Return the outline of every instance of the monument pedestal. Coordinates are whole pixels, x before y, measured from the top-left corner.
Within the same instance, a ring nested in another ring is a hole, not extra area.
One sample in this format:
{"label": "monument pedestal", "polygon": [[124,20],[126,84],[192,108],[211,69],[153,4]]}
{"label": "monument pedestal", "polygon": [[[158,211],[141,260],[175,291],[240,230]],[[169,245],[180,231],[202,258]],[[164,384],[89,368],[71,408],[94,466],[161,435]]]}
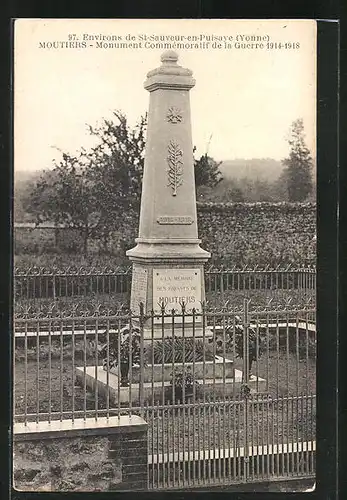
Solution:
{"label": "monument pedestal", "polygon": [[[133,264],[131,299],[131,309],[133,314],[139,315],[140,311],[139,303],[142,303],[145,320],[143,325],[144,339],[146,340],[177,336],[203,338],[210,338],[213,334],[210,328],[203,324],[202,311],[202,303],[205,296],[204,283],[204,272],[203,263],[196,260],[192,262],[175,260],[168,261],[149,259],[142,263],[132,257],[132,260],[136,260]],[[181,307],[184,306],[184,314]],[[134,321],[135,325],[137,321],[135,317]]]}

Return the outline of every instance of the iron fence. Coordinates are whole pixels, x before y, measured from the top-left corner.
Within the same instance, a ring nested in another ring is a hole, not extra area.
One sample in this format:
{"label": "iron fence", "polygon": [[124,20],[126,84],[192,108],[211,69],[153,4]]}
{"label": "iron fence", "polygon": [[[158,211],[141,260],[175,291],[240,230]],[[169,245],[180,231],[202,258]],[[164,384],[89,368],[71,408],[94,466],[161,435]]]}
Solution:
{"label": "iron fence", "polygon": [[[130,296],[132,273],[131,267],[124,268],[118,267],[111,269],[75,268],[57,269],[36,268],[16,268],[14,275],[14,293],[16,305],[29,304],[40,307],[53,302],[70,304],[83,299],[86,306],[86,301],[93,305],[97,302],[121,304]],[[316,271],[314,267],[300,267],[288,266],[284,268],[238,268],[224,269],[206,268],[205,273],[205,290],[209,301],[231,300],[242,301],[245,296],[264,304],[263,300],[272,298],[285,301],[289,296],[298,304],[310,297],[314,300],[316,287]]]}
{"label": "iron fence", "polygon": [[99,308],[93,313],[71,315],[69,319],[60,314],[47,316],[20,316],[15,317],[14,356],[14,421],[23,423],[93,417],[97,419],[102,416],[141,415],[148,423],[148,488],[182,488],[297,475],[306,477],[314,474],[315,420],[316,404],[315,391],[316,345],[315,308],[308,306],[299,309],[291,307],[273,308],[271,302],[265,310],[245,299],[239,307],[210,308],[203,304],[201,311],[187,310],[183,303],[181,311],[161,309],[161,314],[144,314],[142,306],[139,315],[133,315],[121,309],[110,314]]}

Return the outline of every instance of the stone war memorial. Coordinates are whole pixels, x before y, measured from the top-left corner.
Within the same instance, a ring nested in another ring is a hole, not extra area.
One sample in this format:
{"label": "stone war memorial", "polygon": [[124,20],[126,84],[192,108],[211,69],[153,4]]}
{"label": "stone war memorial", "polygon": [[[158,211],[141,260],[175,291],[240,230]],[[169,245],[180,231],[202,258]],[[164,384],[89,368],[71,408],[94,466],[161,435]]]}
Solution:
{"label": "stone war memorial", "polygon": [[[179,337],[185,345],[184,349],[189,350],[188,339],[207,347],[208,339],[212,337],[212,332],[207,325],[202,325],[202,305],[205,301],[204,264],[210,257],[210,253],[200,247],[198,235],[191,119],[189,92],[196,85],[191,71],[178,65],[178,55],[173,51],[165,51],[161,57],[161,66],[149,72],[144,86],[150,95],[146,149],[140,215],[139,236],[136,240],[137,246],[126,253],[133,264],[131,298],[131,310],[137,315],[142,302],[144,315],[152,311],[142,328],[143,339],[150,347],[156,339]],[[173,365],[185,375],[187,370],[194,370],[194,377],[201,387],[204,394],[218,393],[218,389],[225,388],[234,376],[233,362],[217,356],[210,356],[209,360],[185,362],[181,363],[168,359],[164,367],[148,360],[148,366],[143,368],[144,374],[145,397],[162,399],[172,377]],[[140,367],[132,367],[133,378]]]}
{"label": "stone war memorial", "polygon": [[[103,273],[91,270],[81,273],[64,271],[33,276],[32,287],[29,275],[18,275],[16,288],[26,308],[15,317],[15,428],[16,480],[30,490],[37,484],[49,490],[181,490],[194,488],[241,487],[247,484],[303,478],[311,481],[315,475],[316,357],[315,270],[300,268],[228,268],[212,262],[217,249],[197,227],[211,203],[196,204],[195,167],[199,161],[193,157],[194,118],[191,114],[190,100],[199,85],[190,69],[185,68],[184,55],[168,50],[163,52],[156,68],[148,71],[142,92],[149,99],[138,235],[126,248],[127,268],[112,266]],[[232,240],[238,228],[228,221],[225,229],[218,232]],[[53,300],[43,294],[52,281],[54,285]],[[258,230],[256,217],[252,217],[252,207],[248,206],[251,224]],[[248,203],[228,203],[244,209]],[[39,304],[37,316],[32,311],[35,304]],[[110,166],[117,172],[116,159]],[[109,192],[116,197],[118,192],[112,188]],[[211,238],[217,239],[214,226]]]}
{"label": "stone war memorial", "polygon": [[[198,236],[196,203],[189,91],[195,84],[191,71],[178,65],[178,55],[172,51],[166,51],[161,57],[162,65],[148,73],[144,86],[150,94],[146,150],[141,203],[139,235],[136,247],[126,252],[133,265],[131,299],[131,308],[134,313],[138,312],[140,301],[144,306],[144,313],[152,310],[159,314],[162,307],[169,313],[174,309],[180,312],[183,303],[187,314],[185,318],[186,323],[192,323],[191,312],[194,308],[197,313],[201,313],[201,303],[205,300],[204,277],[204,264],[211,255],[201,248]],[[162,336],[161,321],[158,317],[154,336]],[[146,323],[144,330],[144,338],[152,338],[152,333]],[[171,334],[170,318],[165,318],[168,330]],[[188,325],[185,331],[186,337],[193,334]],[[194,335],[201,336],[198,327]],[[201,316],[195,319],[201,322]]]}
{"label": "stone war memorial", "polygon": [[[171,50],[161,55],[161,66],[149,72],[144,87],[150,94],[147,137],[141,202],[139,232],[135,247],[126,252],[133,264],[130,307],[133,317],[123,331],[132,338],[127,346],[131,354],[126,353],[127,363],[115,362],[108,372],[104,363],[104,369],[91,367],[86,370],[92,388],[97,384],[99,392],[110,395],[116,404],[142,401],[170,400],[176,372],[186,383],[176,389],[181,398],[186,396],[185,392],[198,387],[200,395],[214,397],[223,394],[235,394],[245,380],[244,374],[249,371],[247,366],[249,355],[244,356],[246,369],[235,369],[234,360],[226,355],[226,348],[217,351],[215,339],[218,328],[212,328],[204,311],[205,295],[204,265],[210,257],[210,253],[200,247],[198,235],[189,91],[196,85],[191,71],[178,65],[178,55]],[[247,381],[251,389],[264,387],[265,380],[258,376],[253,376]],[[78,368],[77,376],[83,384],[84,373],[83,368]],[[220,341],[225,343],[227,335],[223,332]],[[235,328],[235,317],[230,321]]]}

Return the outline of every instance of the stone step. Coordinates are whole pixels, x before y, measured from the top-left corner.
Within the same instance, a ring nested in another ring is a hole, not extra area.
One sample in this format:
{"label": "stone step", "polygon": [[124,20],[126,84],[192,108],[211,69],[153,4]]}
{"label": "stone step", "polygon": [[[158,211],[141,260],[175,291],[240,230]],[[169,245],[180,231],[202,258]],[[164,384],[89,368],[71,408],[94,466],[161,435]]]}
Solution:
{"label": "stone step", "polygon": [[[153,382],[170,381],[174,367],[179,371],[185,369],[185,370],[190,369],[194,376],[195,379],[208,379],[213,378],[217,379],[230,378],[234,378],[234,364],[232,360],[219,356],[215,356],[215,360],[202,362],[171,363],[157,364],[149,364],[143,367],[143,382],[145,383],[155,381]],[[131,381],[134,383],[140,383],[140,365],[133,365],[131,372]],[[119,367],[113,367],[109,372],[115,375],[119,376]]]}
{"label": "stone step", "polygon": [[[86,367],[76,367],[76,376],[77,382],[83,386],[85,381],[87,389],[93,392],[97,389],[99,394],[106,398],[108,393],[110,400],[110,404],[127,403],[138,403],[140,398],[140,383],[132,383],[126,387],[120,386],[120,381],[117,375],[110,373],[109,374],[101,367],[88,366]],[[241,370],[234,369],[234,378],[221,378],[197,379],[197,390],[200,395],[221,397],[234,395],[239,391],[243,383]],[[147,382],[143,384],[143,398],[145,402],[152,404],[158,401],[162,401],[163,394],[169,398],[172,393],[170,381],[162,381],[158,382]],[[266,381],[260,377],[252,376],[248,383],[252,392],[264,392],[266,388]]]}

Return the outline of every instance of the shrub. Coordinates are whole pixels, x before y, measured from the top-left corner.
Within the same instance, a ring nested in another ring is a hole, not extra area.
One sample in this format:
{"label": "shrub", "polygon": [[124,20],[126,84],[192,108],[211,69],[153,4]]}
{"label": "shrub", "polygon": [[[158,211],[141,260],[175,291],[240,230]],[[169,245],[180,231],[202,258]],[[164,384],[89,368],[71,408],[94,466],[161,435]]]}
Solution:
{"label": "shrub", "polygon": [[153,358],[155,364],[169,363],[198,362],[212,360],[213,356],[208,352],[204,343],[201,339],[186,338],[178,337],[170,337],[163,340],[157,341],[147,349],[147,361],[151,363]]}
{"label": "shrub", "polygon": [[193,375],[191,371],[191,367],[189,366],[182,369],[177,368],[171,373],[170,384],[170,399],[174,402],[180,401],[183,402],[184,397],[187,401],[187,399],[191,398],[194,392],[194,385],[198,390],[198,381],[195,380]]}
{"label": "shrub", "polygon": [[120,330],[118,334],[113,335],[109,343],[109,348],[107,343],[101,347],[100,352],[104,357],[103,364],[104,369],[110,369],[119,365],[121,376],[121,385],[128,385],[128,374],[131,363],[132,366],[140,363],[141,350],[140,347],[140,332],[138,328],[134,327],[130,330],[130,324]]}

